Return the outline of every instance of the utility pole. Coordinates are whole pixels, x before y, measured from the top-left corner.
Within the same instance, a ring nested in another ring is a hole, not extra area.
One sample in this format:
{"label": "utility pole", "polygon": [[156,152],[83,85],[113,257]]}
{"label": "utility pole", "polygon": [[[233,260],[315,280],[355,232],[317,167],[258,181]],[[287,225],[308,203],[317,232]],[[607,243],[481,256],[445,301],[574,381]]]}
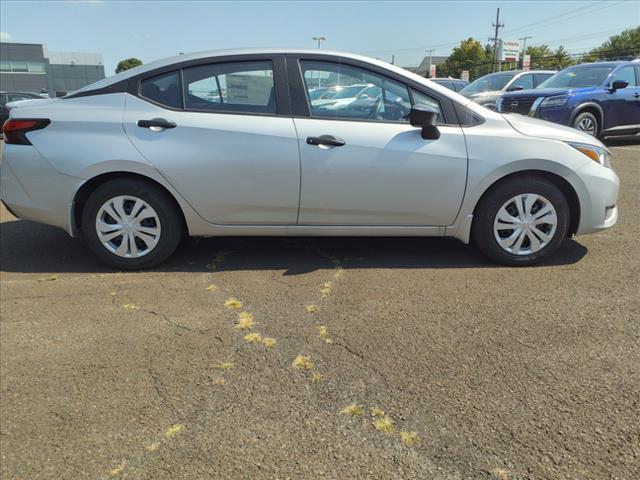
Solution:
{"label": "utility pole", "polygon": [[429,65],[427,75],[428,73],[428,77],[431,77],[431,73],[432,57],[432,53],[436,50],[434,49],[429,49],[425,51],[429,54]]}
{"label": "utility pole", "polygon": [[523,41],[523,50],[521,64],[521,68],[524,68],[524,56],[526,53],[526,45],[527,39],[529,39],[534,38],[531,36],[524,36],[526,37],[521,37],[517,39]]}
{"label": "utility pole", "polygon": [[[491,25],[495,27],[494,42],[493,63],[493,67],[492,71],[495,72],[496,70],[496,64],[498,60],[497,57],[498,41],[498,37],[499,29],[504,27],[504,24],[500,24],[499,17],[501,9],[497,8],[496,22]],[[500,63],[500,71],[501,69],[501,61]]]}
{"label": "utility pole", "polygon": [[317,41],[317,48],[320,49],[321,47],[321,43],[322,41],[326,41],[326,37],[322,36],[323,37],[313,37],[311,38],[315,41]]}

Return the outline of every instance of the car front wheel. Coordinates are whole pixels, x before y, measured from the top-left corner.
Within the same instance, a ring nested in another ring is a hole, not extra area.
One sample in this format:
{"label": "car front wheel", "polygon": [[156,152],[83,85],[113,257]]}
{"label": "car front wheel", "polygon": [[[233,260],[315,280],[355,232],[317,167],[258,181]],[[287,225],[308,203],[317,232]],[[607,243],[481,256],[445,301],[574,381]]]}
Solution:
{"label": "car front wheel", "polygon": [[588,112],[584,112],[577,115],[573,122],[573,127],[579,130],[589,134],[595,137],[599,135],[598,121],[594,114]]}
{"label": "car front wheel", "polygon": [[483,198],[476,211],[472,228],[473,239],[478,247],[484,254],[498,263],[524,266],[538,263],[552,254],[566,237],[569,224],[569,206],[561,190],[554,184],[546,179],[534,177],[517,177],[493,187]]}
{"label": "car front wheel", "polygon": [[89,196],[83,210],[82,227],[84,237],[89,247],[102,261],[115,268],[130,270],[150,268],[159,264],[171,255],[178,245],[182,236],[182,220],[177,210],[177,206],[167,193],[149,183],[130,179],[119,179],[101,185]]}

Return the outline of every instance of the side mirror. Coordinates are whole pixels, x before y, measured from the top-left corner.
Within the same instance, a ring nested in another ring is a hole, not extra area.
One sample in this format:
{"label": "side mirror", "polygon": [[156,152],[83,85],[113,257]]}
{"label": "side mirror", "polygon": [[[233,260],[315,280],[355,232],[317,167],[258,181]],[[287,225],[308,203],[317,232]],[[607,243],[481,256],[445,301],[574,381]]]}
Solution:
{"label": "side mirror", "polygon": [[511,86],[510,86],[507,91],[512,92],[510,91],[515,91],[524,90],[524,87],[518,84],[516,84]]}
{"label": "side mirror", "polygon": [[415,105],[411,108],[410,115],[410,124],[413,126],[422,128],[421,135],[422,138],[428,140],[434,140],[440,138],[440,132],[436,125],[436,121],[438,116],[438,112],[430,107],[423,105]]}
{"label": "side mirror", "polygon": [[615,92],[616,90],[626,88],[629,84],[629,82],[625,80],[616,80],[612,83],[610,88],[611,92]]}

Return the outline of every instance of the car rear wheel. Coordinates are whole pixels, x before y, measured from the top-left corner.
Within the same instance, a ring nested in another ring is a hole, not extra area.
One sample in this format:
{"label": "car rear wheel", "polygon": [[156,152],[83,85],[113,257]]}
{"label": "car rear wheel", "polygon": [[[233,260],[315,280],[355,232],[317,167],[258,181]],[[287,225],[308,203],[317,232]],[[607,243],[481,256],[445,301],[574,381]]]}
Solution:
{"label": "car rear wheel", "polygon": [[183,230],[181,217],[172,198],[165,192],[148,183],[130,179],[119,179],[101,185],[88,198],[83,210],[82,227],[84,237],[89,247],[102,261],[115,268],[131,270],[150,268],[159,264],[171,255],[180,242]]}
{"label": "car rear wheel", "polygon": [[473,239],[480,250],[487,256],[498,263],[523,266],[536,264],[551,255],[566,237],[569,224],[569,208],[568,203],[561,190],[548,180],[536,177],[517,177],[493,187],[483,198],[476,211],[472,228]]}
{"label": "car rear wheel", "polygon": [[583,112],[576,116],[573,122],[573,127],[579,130],[589,134],[595,137],[599,135],[598,121],[596,117],[593,113],[589,112]]}

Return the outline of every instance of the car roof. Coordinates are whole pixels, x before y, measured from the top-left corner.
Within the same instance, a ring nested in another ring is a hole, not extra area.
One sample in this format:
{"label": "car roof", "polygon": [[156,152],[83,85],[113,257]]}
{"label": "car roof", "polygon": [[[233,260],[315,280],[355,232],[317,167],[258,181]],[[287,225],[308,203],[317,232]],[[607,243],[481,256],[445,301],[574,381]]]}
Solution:
{"label": "car roof", "polygon": [[133,68],[106,78],[78,90],[74,93],[104,88],[121,81],[142,74],[164,67],[179,63],[199,60],[216,57],[250,55],[258,55],[299,54],[336,56],[339,57],[367,62],[376,65],[407,75],[411,76],[410,72],[393,65],[366,56],[345,52],[316,49],[267,48],[248,48],[246,49],[234,49],[210,50],[174,56],[161,59]]}

